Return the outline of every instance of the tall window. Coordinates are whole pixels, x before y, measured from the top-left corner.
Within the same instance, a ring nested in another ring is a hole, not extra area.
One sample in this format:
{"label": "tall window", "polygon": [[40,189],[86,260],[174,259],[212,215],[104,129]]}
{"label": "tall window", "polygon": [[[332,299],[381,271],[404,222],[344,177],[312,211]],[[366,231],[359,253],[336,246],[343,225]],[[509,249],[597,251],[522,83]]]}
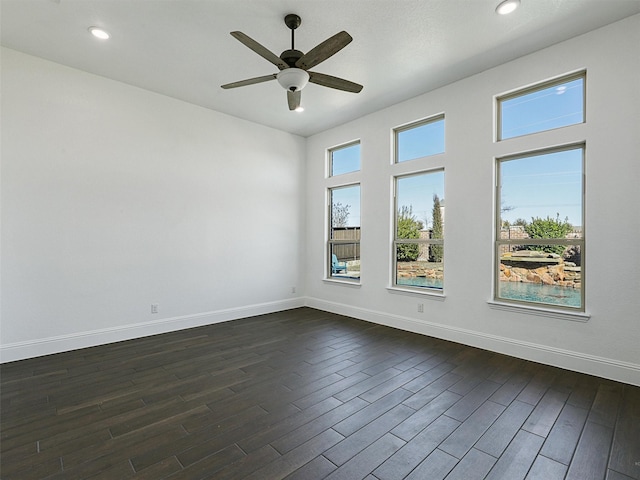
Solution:
{"label": "tall window", "polygon": [[584,311],[583,278],[584,237],[583,232],[583,196],[584,146],[580,145],[498,159],[497,203],[499,207],[496,237],[496,255],[497,261],[495,297],[500,300],[580,310]]}
{"label": "tall window", "polygon": [[395,162],[397,163],[438,154],[445,152],[445,123],[443,114],[437,116],[401,127],[394,130],[395,136]]}
{"label": "tall window", "polygon": [[360,184],[354,184],[329,189],[329,224],[328,257],[329,263],[327,269],[329,278],[341,279],[351,281],[358,281],[360,277]]}
{"label": "tall window", "polygon": [[441,292],[443,288],[444,276],[444,230],[445,218],[444,173],[443,169],[428,172],[396,177],[395,184],[394,286],[419,290],[429,289]]}
{"label": "tall window", "polygon": [[356,142],[342,146],[329,150],[329,176],[334,176],[359,171],[360,169],[360,143]]}
{"label": "tall window", "polygon": [[534,87],[499,97],[498,102],[498,141],[524,135],[585,122],[585,72],[572,75],[556,80],[540,84]]}
{"label": "tall window", "polygon": [[[585,98],[586,72],[580,72],[524,89],[497,98],[497,124],[498,140],[535,133],[540,135],[529,153],[516,153],[497,158],[494,299],[502,302],[581,312],[585,311],[584,282],[585,241],[584,236],[584,179],[585,145],[569,143],[576,137],[572,126],[586,121]],[[543,132],[565,126],[566,146],[539,149],[540,139],[545,139]],[[523,141],[519,148],[526,148],[527,142]]]}

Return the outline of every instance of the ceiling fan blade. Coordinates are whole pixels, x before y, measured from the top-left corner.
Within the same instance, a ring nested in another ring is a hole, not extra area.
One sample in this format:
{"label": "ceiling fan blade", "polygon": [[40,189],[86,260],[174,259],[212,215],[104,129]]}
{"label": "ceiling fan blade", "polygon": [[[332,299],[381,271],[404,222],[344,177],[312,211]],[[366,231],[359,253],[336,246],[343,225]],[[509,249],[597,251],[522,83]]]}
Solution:
{"label": "ceiling fan blade", "polygon": [[323,86],[345,91],[355,93],[359,93],[363,89],[362,85],[337,77],[325,74],[313,72],[309,72],[309,82]]}
{"label": "ceiling fan blade", "polygon": [[298,90],[294,92],[287,90],[287,97],[289,108],[291,111],[295,110],[300,106],[301,100],[301,90]]}
{"label": "ceiling fan blade", "polygon": [[265,47],[245,34],[239,31],[234,31],[229,33],[246,46],[267,60],[275,65],[281,70],[290,67],[283,60]]}
{"label": "ceiling fan blade", "polygon": [[312,49],[296,61],[296,67],[306,70],[312,68],[330,57],[342,49],[352,41],[352,37],[345,31],[341,31],[318,45]]}
{"label": "ceiling fan blade", "polygon": [[276,78],[278,74],[265,75],[267,76],[256,77],[223,85],[222,84],[221,88],[226,89],[235,88],[255,84],[264,82],[272,80]]}

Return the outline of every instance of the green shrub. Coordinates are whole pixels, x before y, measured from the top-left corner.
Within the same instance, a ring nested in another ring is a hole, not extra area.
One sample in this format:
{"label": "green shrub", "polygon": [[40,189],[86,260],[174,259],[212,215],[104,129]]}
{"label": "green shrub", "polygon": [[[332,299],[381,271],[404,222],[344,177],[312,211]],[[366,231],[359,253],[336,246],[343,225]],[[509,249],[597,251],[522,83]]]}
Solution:
{"label": "green shrub", "polygon": [[[565,238],[573,230],[573,226],[569,223],[566,217],[564,221],[560,221],[558,213],[555,219],[548,216],[544,219],[537,217],[532,217],[532,221],[523,226],[525,231],[531,239],[559,238]],[[540,251],[562,255],[565,249],[564,245],[528,245],[525,249]]]}
{"label": "green shrub", "polygon": [[[423,223],[417,220],[413,214],[411,206],[403,206],[398,210],[397,231],[397,239],[416,239],[420,238],[420,232],[423,227]],[[415,261],[419,256],[419,244],[401,244],[397,246],[396,257],[398,261]]]}

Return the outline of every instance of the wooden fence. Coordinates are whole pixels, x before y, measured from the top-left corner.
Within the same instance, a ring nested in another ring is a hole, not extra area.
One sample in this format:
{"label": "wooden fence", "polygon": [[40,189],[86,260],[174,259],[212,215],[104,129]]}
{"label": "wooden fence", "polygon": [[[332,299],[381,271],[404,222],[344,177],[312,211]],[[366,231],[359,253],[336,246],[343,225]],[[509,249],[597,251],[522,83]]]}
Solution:
{"label": "wooden fence", "polygon": [[334,227],[332,230],[332,239],[341,241],[348,240],[356,240],[358,243],[333,244],[333,253],[337,256],[339,261],[345,261],[360,260],[360,227]]}

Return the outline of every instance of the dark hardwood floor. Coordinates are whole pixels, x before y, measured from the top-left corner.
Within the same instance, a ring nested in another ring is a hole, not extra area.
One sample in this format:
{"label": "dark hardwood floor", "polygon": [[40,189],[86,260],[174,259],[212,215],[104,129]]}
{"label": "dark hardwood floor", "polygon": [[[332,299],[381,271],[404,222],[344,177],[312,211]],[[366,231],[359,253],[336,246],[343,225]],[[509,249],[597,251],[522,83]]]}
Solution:
{"label": "dark hardwood floor", "polygon": [[617,480],[640,479],[640,388],[546,366],[307,308],[300,309],[1,365],[1,479],[305,479],[394,479]]}

